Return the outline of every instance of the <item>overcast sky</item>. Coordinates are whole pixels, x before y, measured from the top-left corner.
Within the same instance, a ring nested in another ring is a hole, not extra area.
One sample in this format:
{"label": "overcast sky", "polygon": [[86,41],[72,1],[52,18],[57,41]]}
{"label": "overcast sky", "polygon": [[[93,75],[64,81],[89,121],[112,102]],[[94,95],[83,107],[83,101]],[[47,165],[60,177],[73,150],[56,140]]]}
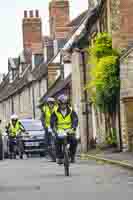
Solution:
{"label": "overcast sky", "polygon": [[[42,19],[43,25],[43,35],[48,34],[48,14],[49,16],[48,9],[48,5],[50,1],[51,0],[2,0],[0,4],[0,73],[7,72],[8,65],[7,67],[8,59],[8,57],[16,57],[22,50],[22,25],[23,11],[26,10],[35,9],[39,9],[40,11],[40,15]],[[75,17],[80,13],[86,9],[87,9],[87,4],[88,0],[70,0],[70,3],[71,19]]]}

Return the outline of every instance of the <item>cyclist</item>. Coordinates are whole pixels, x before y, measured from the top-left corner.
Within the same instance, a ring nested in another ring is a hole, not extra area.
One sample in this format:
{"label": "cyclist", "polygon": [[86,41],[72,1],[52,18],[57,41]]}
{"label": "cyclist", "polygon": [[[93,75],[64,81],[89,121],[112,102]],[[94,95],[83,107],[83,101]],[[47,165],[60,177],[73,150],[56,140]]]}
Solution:
{"label": "cyclist", "polygon": [[6,128],[7,128],[7,130],[9,138],[9,145],[10,157],[12,160],[13,154],[15,159],[16,156],[14,154],[14,140],[16,139],[18,133],[21,132],[25,131],[25,130],[18,118],[19,117],[15,114],[14,113],[11,117],[11,121],[9,123]]}
{"label": "cyclist", "polygon": [[51,159],[52,159],[51,161],[55,162],[56,160],[55,161],[55,156],[53,156],[51,147],[52,139],[52,129],[50,127],[50,122],[52,113],[56,110],[57,106],[54,98],[50,97],[48,97],[46,101],[46,103],[42,108],[42,114],[41,118],[42,124],[44,128],[45,132],[45,139],[47,151],[47,155],[48,153]]}
{"label": "cyclist", "polygon": [[68,136],[68,142],[70,145],[70,158],[72,163],[76,162],[75,161],[75,157],[77,145],[76,130],[76,129],[78,125],[78,117],[75,111],[70,106],[69,102],[68,101],[68,97],[65,95],[60,95],[58,99],[58,109],[55,111],[54,112],[51,117],[51,127],[56,133],[57,134],[56,139],[56,150],[57,162],[58,164],[62,164],[63,162],[63,154],[62,149],[63,141],[62,139],[58,137],[58,132],[61,130],[65,130],[70,129],[71,131],[69,132],[71,132]]}

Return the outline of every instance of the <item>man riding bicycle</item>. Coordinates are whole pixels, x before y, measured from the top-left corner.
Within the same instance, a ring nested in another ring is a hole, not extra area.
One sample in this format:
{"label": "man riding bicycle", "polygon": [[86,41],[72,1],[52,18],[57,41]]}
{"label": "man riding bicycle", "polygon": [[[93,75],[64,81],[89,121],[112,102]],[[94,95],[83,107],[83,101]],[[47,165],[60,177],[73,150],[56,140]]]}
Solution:
{"label": "man riding bicycle", "polygon": [[9,144],[10,158],[12,159],[13,157],[16,158],[16,155],[14,151],[14,142],[16,138],[19,133],[25,131],[25,130],[18,118],[19,117],[15,114],[14,113],[11,117],[11,121],[10,122],[7,126],[7,128],[6,126],[9,138]]}
{"label": "man riding bicycle", "polygon": [[51,127],[56,133],[56,150],[57,162],[58,164],[62,164],[63,162],[63,155],[64,157],[62,148],[63,142],[62,138],[60,138],[58,134],[60,130],[71,130],[68,135],[67,140],[70,145],[70,150],[69,148],[70,154],[70,158],[72,163],[76,162],[75,161],[75,156],[77,147],[76,130],[76,129],[78,125],[78,117],[76,113],[68,104],[68,97],[64,95],[60,95],[58,99],[58,109],[55,111],[54,112],[51,117]]}
{"label": "man riding bicycle", "polygon": [[42,114],[41,118],[42,124],[44,128],[45,132],[45,140],[47,148],[47,155],[48,153],[51,159],[52,159],[51,161],[55,162],[56,160],[55,161],[55,156],[53,156],[51,147],[52,139],[52,131],[50,127],[50,124],[51,116],[53,113],[57,108],[57,106],[55,102],[55,99],[51,97],[49,97],[46,102],[46,103],[42,108]]}

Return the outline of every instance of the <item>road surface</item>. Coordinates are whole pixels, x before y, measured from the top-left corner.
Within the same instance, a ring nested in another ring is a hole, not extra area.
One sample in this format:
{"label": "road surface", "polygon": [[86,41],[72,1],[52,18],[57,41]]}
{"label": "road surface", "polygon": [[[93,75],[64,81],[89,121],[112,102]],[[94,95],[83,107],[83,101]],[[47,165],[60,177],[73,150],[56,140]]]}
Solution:
{"label": "road surface", "polygon": [[133,200],[133,172],[125,170],[125,169],[113,166],[100,164],[93,161],[79,161],[75,164],[71,165],[71,177],[64,177],[63,167],[60,167],[54,163],[50,163],[43,159],[35,158],[31,158],[28,160],[8,160],[0,162],[0,200],[64,200],[89,200],[87,199],[96,200],[116,200],[114,199],[123,200]]}

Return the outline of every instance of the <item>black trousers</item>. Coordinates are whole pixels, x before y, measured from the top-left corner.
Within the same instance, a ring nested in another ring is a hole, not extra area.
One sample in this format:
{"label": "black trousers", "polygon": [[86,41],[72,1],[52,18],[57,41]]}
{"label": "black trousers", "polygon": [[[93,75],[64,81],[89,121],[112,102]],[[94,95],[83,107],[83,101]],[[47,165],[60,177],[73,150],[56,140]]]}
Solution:
{"label": "black trousers", "polygon": [[16,137],[9,136],[9,149],[10,153],[13,153],[14,151],[14,145],[16,145],[15,138]]}
{"label": "black trousers", "polygon": [[[77,147],[77,140],[75,136],[71,136],[71,135],[67,137],[67,143],[70,144],[70,150],[69,148],[70,154],[70,156],[72,160],[75,156]],[[57,135],[55,142],[56,148],[56,157],[60,159],[62,159],[64,157],[63,152],[63,148],[64,140],[63,138],[59,138]]]}
{"label": "black trousers", "polygon": [[51,146],[52,140],[52,133],[48,131],[48,128],[45,128],[45,143],[47,147],[50,146]]}
{"label": "black trousers", "polygon": [[45,139],[44,144],[45,142],[45,149],[44,147],[45,151],[45,154],[49,156],[50,156],[50,157],[54,162],[56,158],[55,157],[55,142],[51,132],[48,131],[48,128],[46,128],[45,131]]}

